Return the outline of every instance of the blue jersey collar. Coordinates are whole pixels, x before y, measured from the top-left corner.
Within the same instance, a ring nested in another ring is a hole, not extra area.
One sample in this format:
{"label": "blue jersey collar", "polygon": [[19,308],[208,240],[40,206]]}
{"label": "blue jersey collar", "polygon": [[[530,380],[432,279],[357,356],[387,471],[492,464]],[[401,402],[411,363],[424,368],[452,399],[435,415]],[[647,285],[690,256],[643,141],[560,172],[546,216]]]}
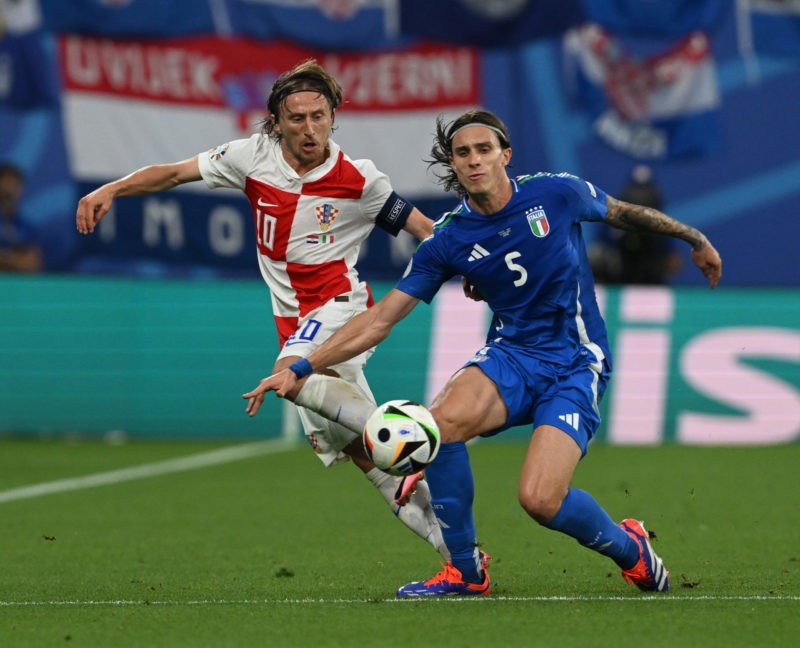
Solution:
{"label": "blue jersey collar", "polygon": [[[461,203],[464,210],[470,213],[474,213],[468,203],[468,197],[466,194],[462,199]],[[517,182],[515,178],[509,178],[512,184],[513,190],[514,195],[519,192],[519,187]]]}

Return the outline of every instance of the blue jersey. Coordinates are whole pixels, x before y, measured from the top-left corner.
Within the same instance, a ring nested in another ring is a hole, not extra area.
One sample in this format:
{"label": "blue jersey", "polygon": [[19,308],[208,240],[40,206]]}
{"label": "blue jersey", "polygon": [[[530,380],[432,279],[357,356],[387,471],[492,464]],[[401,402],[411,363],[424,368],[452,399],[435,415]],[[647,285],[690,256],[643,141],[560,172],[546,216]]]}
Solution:
{"label": "blue jersey", "polygon": [[602,221],[606,216],[605,193],[584,180],[568,174],[537,173],[512,179],[513,195],[508,204],[496,214],[486,215],[472,211],[465,198],[455,210],[444,215],[434,226],[434,234],[419,245],[404,276],[396,286],[399,290],[429,303],[444,282],[461,274],[481,292],[494,315],[488,338],[503,345],[522,346],[537,358],[562,365],[574,364],[582,355],[588,362],[610,360],[605,324],[598,309],[592,276],[581,231],[581,221]]}

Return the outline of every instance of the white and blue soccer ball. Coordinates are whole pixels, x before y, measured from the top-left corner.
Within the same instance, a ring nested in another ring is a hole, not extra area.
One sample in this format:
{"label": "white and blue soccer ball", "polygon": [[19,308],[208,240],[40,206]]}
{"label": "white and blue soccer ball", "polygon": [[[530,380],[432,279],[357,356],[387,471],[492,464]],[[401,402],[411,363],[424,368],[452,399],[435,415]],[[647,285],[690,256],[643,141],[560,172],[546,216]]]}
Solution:
{"label": "white and blue soccer ball", "polygon": [[370,415],[362,435],[366,453],[376,467],[383,471],[396,476],[405,476],[421,471],[434,460],[438,452],[440,444],[440,436],[438,427],[432,415],[424,406],[410,400],[391,400],[381,405]]}

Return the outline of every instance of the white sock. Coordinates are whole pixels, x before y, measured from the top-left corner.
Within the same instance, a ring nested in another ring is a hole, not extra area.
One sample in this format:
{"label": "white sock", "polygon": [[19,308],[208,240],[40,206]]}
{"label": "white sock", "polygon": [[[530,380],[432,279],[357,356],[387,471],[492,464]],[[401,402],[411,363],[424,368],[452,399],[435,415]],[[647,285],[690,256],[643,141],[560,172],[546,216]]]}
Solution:
{"label": "white sock", "polygon": [[394,501],[396,492],[400,482],[403,478],[389,475],[375,468],[365,474],[368,479],[380,492],[398,518],[415,533],[433,546],[440,554],[445,561],[450,559],[449,551],[444,541],[439,523],[432,508],[429,488],[427,483],[423,480],[418,482],[415,492],[411,496],[408,502],[403,506],[396,505]]}
{"label": "white sock", "polygon": [[296,404],[318,413],[330,420],[352,430],[357,434],[361,434],[368,418],[376,408],[376,403],[355,385],[348,382],[341,378],[320,374],[312,374],[306,381],[304,385],[294,400]]}
{"label": "white sock", "polygon": [[[318,413],[326,418],[347,428],[360,435],[369,417],[376,408],[376,403],[357,386],[341,378],[320,374],[311,374],[294,400],[296,404]],[[389,475],[374,467],[366,475],[369,481],[378,489],[397,517],[414,532],[433,546],[442,556],[445,561],[450,558],[439,524],[431,505],[430,491],[426,482],[420,480],[415,491],[404,506],[397,506],[394,502],[396,492],[402,478]]]}

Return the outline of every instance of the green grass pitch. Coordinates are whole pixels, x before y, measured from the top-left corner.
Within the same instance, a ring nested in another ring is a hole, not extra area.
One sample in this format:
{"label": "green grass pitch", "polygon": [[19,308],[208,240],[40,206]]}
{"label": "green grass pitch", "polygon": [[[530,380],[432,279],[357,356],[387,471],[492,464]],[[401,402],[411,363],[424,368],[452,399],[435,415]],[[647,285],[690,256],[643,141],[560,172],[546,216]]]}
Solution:
{"label": "green grass pitch", "polygon": [[0,440],[0,646],[150,646],[490,646],[790,646],[800,642],[800,446],[733,448],[632,448],[595,445],[578,470],[574,485],[590,490],[615,518],[640,517],[657,537],[653,543],[671,572],[671,590],[667,595],[644,594],[626,585],[612,562],[529,520],[516,502],[516,484],[525,446],[514,441],[485,440],[470,447],[476,483],[475,513],[482,546],[493,555],[493,594],[489,598],[397,601],[392,596],[398,584],[430,576],[438,570],[438,555],[393,518],[379,496],[352,465],[325,470],[304,446],[176,471],[167,469],[133,479],[23,498],[13,495],[26,486],[122,470],[207,453],[223,444],[139,442],[122,445]]}

